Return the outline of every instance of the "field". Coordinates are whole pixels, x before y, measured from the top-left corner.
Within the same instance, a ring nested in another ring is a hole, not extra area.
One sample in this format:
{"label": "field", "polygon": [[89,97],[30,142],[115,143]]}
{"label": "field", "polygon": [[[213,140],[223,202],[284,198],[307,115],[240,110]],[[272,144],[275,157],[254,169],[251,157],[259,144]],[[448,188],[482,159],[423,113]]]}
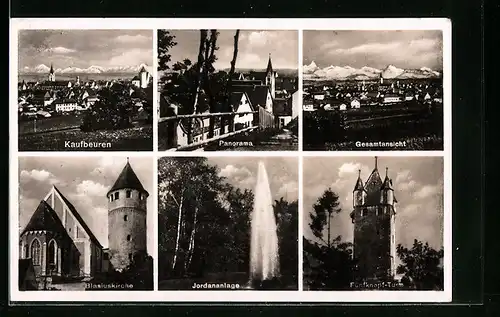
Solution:
{"label": "field", "polygon": [[[443,111],[441,106],[435,104],[431,111],[427,105],[401,105],[362,109],[353,109],[341,113],[323,112],[304,113],[304,150],[439,150],[443,149]],[[404,146],[390,146],[373,144],[377,142],[407,142]],[[360,142],[371,142],[372,144],[359,146]]]}
{"label": "field", "polygon": [[[153,148],[153,129],[151,125],[146,127],[137,127],[112,131],[104,131],[84,132],[76,130],[26,135],[20,135],[18,145],[19,151],[151,151]],[[112,147],[106,148],[66,148],[64,144],[68,141],[73,142],[82,142],[80,141],[93,142],[110,143]]]}
{"label": "field", "polygon": [[19,135],[27,133],[31,133],[35,132],[34,128],[36,127],[36,132],[39,132],[55,130],[79,127],[82,122],[83,114],[77,114],[73,115],[66,115],[56,116],[48,118],[44,118],[35,120],[23,121],[19,120],[19,126],[18,131]]}

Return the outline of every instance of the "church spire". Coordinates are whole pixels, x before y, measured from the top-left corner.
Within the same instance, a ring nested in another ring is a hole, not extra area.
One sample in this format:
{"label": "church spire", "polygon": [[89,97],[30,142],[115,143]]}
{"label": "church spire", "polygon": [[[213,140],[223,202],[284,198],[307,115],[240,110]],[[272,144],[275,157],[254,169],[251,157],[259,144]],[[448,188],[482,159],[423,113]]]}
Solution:
{"label": "church spire", "polygon": [[50,74],[53,74],[54,72],[53,65],[51,62]]}
{"label": "church spire", "polygon": [[269,57],[268,61],[267,70],[268,73],[273,71],[273,69],[271,59],[271,53],[269,53]]}

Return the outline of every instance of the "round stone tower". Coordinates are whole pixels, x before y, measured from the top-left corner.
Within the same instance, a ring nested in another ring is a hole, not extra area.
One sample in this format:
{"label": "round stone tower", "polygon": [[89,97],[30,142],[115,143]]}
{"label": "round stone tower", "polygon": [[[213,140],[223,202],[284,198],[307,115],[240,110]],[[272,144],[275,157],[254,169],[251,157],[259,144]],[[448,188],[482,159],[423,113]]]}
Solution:
{"label": "round stone tower", "polygon": [[147,203],[148,193],[144,188],[132,168],[127,159],[127,163],[120,174],[118,178],[107,194],[108,202],[108,245],[111,265],[116,270],[121,271],[130,265],[135,255],[139,252],[146,252],[147,229],[146,227]]}

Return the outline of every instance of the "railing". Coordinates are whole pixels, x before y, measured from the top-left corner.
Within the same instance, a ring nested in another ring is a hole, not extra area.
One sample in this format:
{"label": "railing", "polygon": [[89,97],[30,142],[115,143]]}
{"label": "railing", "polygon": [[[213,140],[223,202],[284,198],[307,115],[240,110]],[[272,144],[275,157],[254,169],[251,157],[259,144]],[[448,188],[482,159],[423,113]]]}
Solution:
{"label": "railing", "polygon": [[[186,150],[200,148],[212,142],[243,133],[253,131],[257,129],[265,129],[275,127],[274,115],[259,106],[259,110],[246,112],[231,112],[209,113],[182,115],[176,115],[158,118],[158,131],[159,139],[166,141],[166,150],[171,151]],[[187,133],[182,137],[187,139],[182,141],[178,135],[178,128],[179,122],[183,119],[203,119],[205,118],[213,118],[213,123],[209,126],[207,132],[204,120],[199,120],[201,132],[194,127],[194,122],[191,122],[191,138],[187,138]],[[247,121],[243,127],[239,127],[235,122],[236,117],[250,114],[254,115],[251,121]],[[218,126],[215,125],[218,121]],[[162,146],[161,150],[165,149]]]}

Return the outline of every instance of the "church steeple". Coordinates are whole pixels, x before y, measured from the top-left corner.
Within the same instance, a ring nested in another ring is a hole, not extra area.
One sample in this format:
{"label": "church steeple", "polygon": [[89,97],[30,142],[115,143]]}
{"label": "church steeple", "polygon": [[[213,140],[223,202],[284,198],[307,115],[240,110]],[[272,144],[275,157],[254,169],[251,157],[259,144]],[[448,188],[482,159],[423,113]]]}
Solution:
{"label": "church steeple", "polygon": [[50,74],[54,74],[53,64],[51,62]]}
{"label": "church steeple", "polygon": [[271,59],[271,53],[269,53],[269,57],[266,71],[268,73],[273,72],[273,69]]}

